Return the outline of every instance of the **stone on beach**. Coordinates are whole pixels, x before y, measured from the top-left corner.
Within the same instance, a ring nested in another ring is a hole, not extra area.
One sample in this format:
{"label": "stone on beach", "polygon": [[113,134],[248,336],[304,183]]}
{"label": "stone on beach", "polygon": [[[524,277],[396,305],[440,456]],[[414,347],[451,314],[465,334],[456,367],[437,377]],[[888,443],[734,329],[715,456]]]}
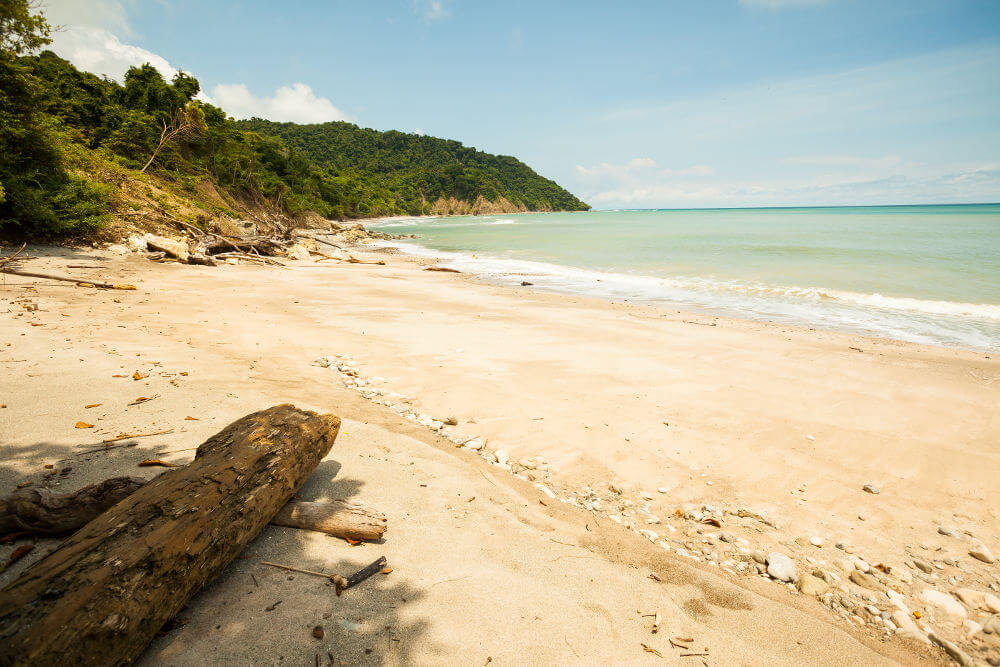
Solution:
{"label": "stone on beach", "polygon": [[891,613],[890,618],[897,627],[897,635],[904,638],[914,639],[923,643],[929,644],[930,640],[920,629],[909,613],[909,612],[897,609]]}
{"label": "stone on beach", "polygon": [[766,556],[767,572],[773,578],[783,582],[795,583],[797,576],[794,562],[786,555],[779,552],[771,552]]}
{"label": "stone on beach", "polygon": [[953,643],[944,639],[933,632],[929,636],[932,641],[942,647],[946,653],[963,667],[974,667],[975,664],[972,659]]}
{"label": "stone on beach", "polygon": [[985,544],[980,543],[974,548],[970,550],[969,554],[980,561],[991,564],[995,562],[995,559],[993,555]]}
{"label": "stone on beach", "polygon": [[875,486],[871,484],[866,484],[863,486],[863,490],[871,494],[879,494],[880,490]]}
{"label": "stone on beach", "polygon": [[311,259],[311,256],[308,248],[303,243],[296,243],[289,248],[286,252],[287,256],[291,259],[302,261],[307,261]]}
{"label": "stone on beach", "polygon": [[974,609],[978,609],[995,613],[1000,613],[1000,598],[988,593],[968,588],[961,588],[956,591],[957,595],[965,604]]}
{"label": "stone on beach", "polygon": [[950,595],[934,589],[926,588],[919,593],[917,597],[927,605],[939,610],[952,617],[959,619],[964,619],[967,615],[966,609],[963,605]]}
{"label": "stone on beach", "polygon": [[129,236],[126,243],[130,250],[134,252],[143,252],[147,250],[148,246],[146,240],[141,235],[134,234]]}
{"label": "stone on beach", "polygon": [[176,258],[181,261],[187,261],[189,254],[189,250],[187,244],[181,241],[147,233],[144,238],[146,243],[149,248],[167,253],[169,255]]}
{"label": "stone on beach", "polygon": [[882,585],[874,577],[859,570],[855,570],[849,574],[850,581],[861,587],[871,590],[879,591],[883,589]]}
{"label": "stone on beach", "polygon": [[810,574],[805,574],[798,578],[797,586],[799,591],[804,594],[814,596],[820,596],[827,592],[829,586],[826,582],[819,578]]}

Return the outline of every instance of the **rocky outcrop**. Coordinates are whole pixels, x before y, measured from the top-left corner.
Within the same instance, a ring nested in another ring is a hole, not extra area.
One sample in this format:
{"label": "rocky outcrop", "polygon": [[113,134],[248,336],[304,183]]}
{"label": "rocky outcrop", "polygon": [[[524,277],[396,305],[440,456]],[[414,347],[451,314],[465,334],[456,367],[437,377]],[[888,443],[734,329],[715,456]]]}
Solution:
{"label": "rocky outcrop", "polygon": [[[522,205],[515,204],[502,196],[494,202],[480,196],[473,202],[452,198],[446,199],[440,198],[431,204],[428,214],[437,215],[489,215],[528,212],[528,208]],[[547,208],[539,210],[551,210]]]}

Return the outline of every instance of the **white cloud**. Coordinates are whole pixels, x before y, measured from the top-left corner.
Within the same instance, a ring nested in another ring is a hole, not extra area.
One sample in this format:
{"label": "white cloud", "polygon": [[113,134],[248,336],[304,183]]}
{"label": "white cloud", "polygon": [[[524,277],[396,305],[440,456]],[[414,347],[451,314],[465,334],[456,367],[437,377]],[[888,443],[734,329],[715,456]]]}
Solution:
{"label": "white cloud", "polygon": [[813,176],[787,177],[779,179],[719,179],[710,167],[698,166],[678,170],[662,169],[638,170],[632,166],[602,163],[590,168],[576,167],[577,174],[584,186],[583,199],[598,208],[630,207],[773,206],[881,204],[986,202],[996,200],[1000,187],[1000,163],[929,169],[919,163],[899,159],[872,159],[848,156],[829,156],[836,159],[814,161],[820,165],[834,165],[843,168]]}
{"label": "white cloud", "polygon": [[798,156],[785,158],[782,162],[793,165],[821,167],[849,167],[872,168],[891,168],[900,167],[905,165],[916,166],[916,163],[906,162],[896,155],[889,155],[881,157],[874,157],[843,155],[813,155],[811,156]]}
{"label": "white cloud", "polygon": [[446,5],[446,0],[413,0],[414,11],[424,19],[429,22],[441,20],[449,17],[450,13]]}
{"label": "white cloud", "polygon": [[870,204],[991,202],[1000,200],[1000,175],[996,163],[1000,90],[990,85],[1000,64],[1000,42],[995,41],[795,79],[763,81],[643,107],[623,108],[596,118],[585,130],[599,139],[606,154],[615,155],[623,146],[636,145],[651,156],[668,155],[678,164],[712,164],[720,172],[714,175],[691,167],[669,171],[619,158],[614,165],[600,164],[577,168],[564,179],[583,200],[600,207],[651,206],[857,205]]}
{"label": "white cloud", "polygon": [[271,97],[258,97],[252,94],[245,84],[219,84],[212,89],[212,96],[217,104],[233,117],[240,119],[256,117],[277,121],[288,121],[302,123],[317,123],[340,120],[348,120],[348,117],[327,98],[317,96],[310,86],[299,82],[288,86],[279,87]]}
{"label": "white cloud", "polygon": [[138,46],[122,42],[118,35],[132,35],[133,31],[128,21],[125,3],[121,0],[45,0],[41,8],[49,22],[55,28],[49,48],[81,69],[121,81],[129,67],[150,63],[169,80],[179,71],[161,56]]}
{"label": "white cloud", "polygon": [[745,7],[756,9],[768,9],[772,10],[799,7],[817,6],[827,4],[828,0],[739,0],[739,5]]}
{"label": "white cloud", "polygon": [[45,0],[42,4],[42,10],[52,27],[78,27],[82,26],[103,28],[121,34],[130,35],[132,31],[127,19],[127,13],[122,0]]}
{"label": "white cloud", "polygon": [[659,184],[672,179],[698,179],[714,175],[716,170],[706,165],[694,165],[677,169],[660,167],[656,161],[647,157],[638,157],[630,160],[625,164],[621,165],[604,162],[588,167],[577,165],[575,171],[581,182],[592,188],[592,191],[609,190],[615,192],[625,192],[649,189]]}
{"label": "white cloud", "polygon": [[122,81],[127,70],[131,67],[151,63],[168,81],[179,71],[163,57],[141,47],[124,43],[116,36],[105,29],[86,26],[80,26],[67,29],[56,34],[50,47],[55,52],[68,60],[80,69]]}

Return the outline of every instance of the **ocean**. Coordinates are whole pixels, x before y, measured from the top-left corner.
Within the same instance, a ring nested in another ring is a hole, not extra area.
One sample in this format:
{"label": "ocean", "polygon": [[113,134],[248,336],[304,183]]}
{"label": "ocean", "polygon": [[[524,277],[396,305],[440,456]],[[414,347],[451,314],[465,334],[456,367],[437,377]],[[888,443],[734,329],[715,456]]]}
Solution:
{"label": "ocean", "polygon": [[413,254],[438,257],[442,264],[498,282],[518,285],[525,280],[537,288],[723,315],[864,334],[922,343],[993,351],[1000,350],[1000,204],[915,206],[664,210],[632,210],[400,219],[378,222],[369,227],[394,234],[415,234],[416,238],[384,243]]}

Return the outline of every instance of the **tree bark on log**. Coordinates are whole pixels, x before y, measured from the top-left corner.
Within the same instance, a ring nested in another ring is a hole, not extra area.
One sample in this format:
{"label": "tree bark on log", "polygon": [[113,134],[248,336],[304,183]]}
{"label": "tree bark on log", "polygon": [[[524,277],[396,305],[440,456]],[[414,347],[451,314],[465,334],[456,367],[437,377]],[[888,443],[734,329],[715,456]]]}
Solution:
{"label": "tree bark on log", "polygon": [[291,502],[284,506],[270,522],[275,525],[304,529],[327,533],[334,536],[358,540],[380,540],[387,528],[387,520],[384,514],[362,505],[342,500],[336,500],[331,502]]}
{"label": "tree bark on log", "polygon": [[161,474],[86,525],[0,593],[0,664],[127,664],[136,658],[166,621],[175,615],[197,590],[216,577],[285,504],[331,448],[341,421],[335,416],[302,411],[287,404],[242,417],[199,446],[193,463]]}
{"label": "tree bark on log", "polygon": [[118,477],[85,487],[73,493],[54,493],[48,489],[31,487],[17,490],[10,495],[0,499],[0,534],[18,531],[30,531],[37,534],[56,535],[74,532],[145,484],[145,480],[140,478]]}

